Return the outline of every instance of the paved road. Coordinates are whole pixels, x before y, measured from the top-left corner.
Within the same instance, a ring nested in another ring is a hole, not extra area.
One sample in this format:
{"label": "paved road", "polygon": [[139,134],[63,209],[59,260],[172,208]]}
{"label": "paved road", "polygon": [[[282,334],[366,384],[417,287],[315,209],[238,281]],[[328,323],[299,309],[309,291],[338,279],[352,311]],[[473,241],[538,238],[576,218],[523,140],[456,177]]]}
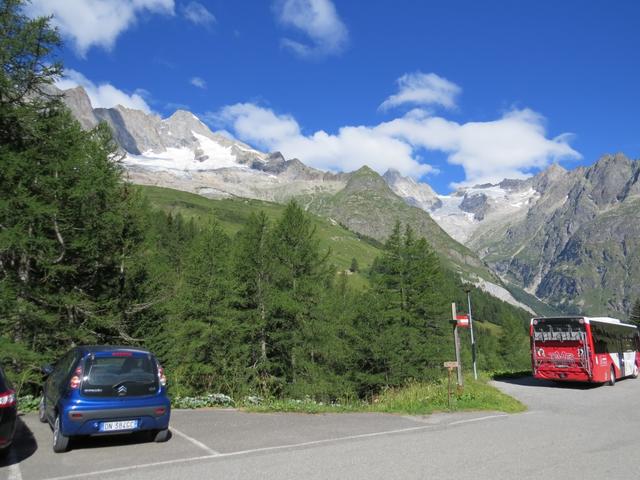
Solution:
{"label": "paved road", "polygon": [[107,479],[299,479],[422,479],[426,478],[479,479],[625,479],[640,478],[639,456],[640,452],[640,380],[621,380],[615,387],[561,386],[529,379],[497,383],[498,387],[525,402],[530,408],[527,413],[514,415],[482,412],[410,417],[374,414],[311,415],[291,414],[251,414],[229,410],[174,411],[172,418],[173,437],[166,444],[154,444],[143,439],[126,437],[90,439],[64,454],[52,454],[48,426],[39,423],[34,415],[22,416],[21,437],[10,460],[11,465],[0,467],[0,479],[20,480]]}

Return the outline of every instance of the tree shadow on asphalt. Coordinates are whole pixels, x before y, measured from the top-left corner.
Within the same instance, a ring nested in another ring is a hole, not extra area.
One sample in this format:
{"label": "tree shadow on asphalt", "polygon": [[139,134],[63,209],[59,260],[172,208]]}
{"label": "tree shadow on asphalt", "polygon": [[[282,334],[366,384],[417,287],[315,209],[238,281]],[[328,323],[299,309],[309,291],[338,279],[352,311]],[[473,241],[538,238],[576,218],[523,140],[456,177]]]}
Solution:
{"label": "tree shadow on asphalt", "polygon": [[4,455],[0,455],[0,467],[5,467],[20,463],[34,454],[38,448],[37,442],[32,432],[22,420],[19,415],[16,421],[16,429],[12,445]]}
{"label": "tree shadow on asphalt", "polygon": [[521,386],[539,388],[552,388],[559,389],[582,390],[588,390],[600,387],[603,384],[595,383],[579,382],[557,381],[537,379],[532,376],[519,376],[517,377],[509,377],[495,378],[495,381]]}
{"label": "tree shadow on asphalt", "polygon": [[[137,433],[117,434],[98,436],[72,437],[70,444],[70,450],[78,450],[104,448],[151,443],[155,443],[154,440],[155,432],[153,436],[150,432],[135,432]],[[169,431],[168,442],[174,436]]]}

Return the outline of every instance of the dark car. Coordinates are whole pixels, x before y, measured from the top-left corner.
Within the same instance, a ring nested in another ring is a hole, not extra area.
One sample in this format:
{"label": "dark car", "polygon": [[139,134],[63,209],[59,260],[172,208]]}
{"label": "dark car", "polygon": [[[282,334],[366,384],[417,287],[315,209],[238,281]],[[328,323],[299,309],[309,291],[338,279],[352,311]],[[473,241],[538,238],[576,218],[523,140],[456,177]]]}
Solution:
{"label": "dark car", "polygon": [[4,373],[0,366],[0,455],[7,452],[12,443],[15,431],[17,414],[16,395]]}
{"label": "dark car", "polygon": [[167,393],[166,380],[163,370],[156,358],[148,351],[136,348],[105,346],[86,346],[75,348],[63,356],[54,367],[46,366],[42,370],[47,376],[38,415],[42,422],[48,422],[53,428],[53,451],[62,452],[67,451],[71,437],[119,434],[147,431],[158,442],[166,441],[169,437],[170,403]]}

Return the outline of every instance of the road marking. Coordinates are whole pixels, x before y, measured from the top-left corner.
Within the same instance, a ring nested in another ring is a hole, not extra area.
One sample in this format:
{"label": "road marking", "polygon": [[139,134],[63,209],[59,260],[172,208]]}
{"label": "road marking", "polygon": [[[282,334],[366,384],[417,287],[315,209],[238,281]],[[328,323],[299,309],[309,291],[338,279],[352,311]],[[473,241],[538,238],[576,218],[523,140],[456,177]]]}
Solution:
{"label": "road marking", "polygon": [[220,453],[210,448],[206,445],[196,439],[189,436],[173,427],[171,426],[170,431],[182,437],[198,447],[204,450],[210,455],[216,456],[221,454]]}
{"label": "road marking", "polygon": [[9,461],[11,464],[9,467],[8,480],[22,480],[22,476],[20,467],[16,457],[15,448],[14,446],[10,453],[9,457]]}
{"label": "road marking", "polygon": [[449,423],[448,426],[460,425],[461,424],[469,423],[486,420],[496,418],[508,417],[510,415],[504,414],[495,414],[497,415],[493,415],[475,418],[463,420],[461,420]]}
{"label": "road marking", "polygon": [[66,480],[86,477],[91,476],[108,474],[140,469],[181,463],[185,463],[194,461],[218,458],[218,455],[208,455],[206,456],[192,457],[144,464],[108,469],[79,474],[74,474],[65,476],[51,477],[44,480]]}
{"label": "road marking", "polygon": [[[69,480],[91,476],[108,474],[175,464],[247,455],[288,449],[292,449],[359,439],[371,438],[384,436],[432,429],[436,429],[444,424],[414,426],[413,427],[354,435],[290,444],[257,448],[225,453],[216,452],[197,440],[190,437],[172,427],[171,430],[201,448],[213,453],[209,455],[164,461],[116,468],[98,471],[49,478],[43,480]],[[452,422],[444,425],[449,426],[509,416],[505,414],[499,414]]]}
{"label": "road marking", "polygon": [[[299,448],[307,446],[317,445],[343,441],[374,437],[430,429],[434,428],[433,424],[414,427],[348,436],[291,444],[268,447],[264,447],[227,453],[218,453],[209,455],[179,459],[136,465],[70,475],[55,477],[51,477],[43,480],[68,480],[98,475],[102,475],[140,469],[184,463],[238,456],[286,449]],[[172,426],[171,431],[176,431]]]}

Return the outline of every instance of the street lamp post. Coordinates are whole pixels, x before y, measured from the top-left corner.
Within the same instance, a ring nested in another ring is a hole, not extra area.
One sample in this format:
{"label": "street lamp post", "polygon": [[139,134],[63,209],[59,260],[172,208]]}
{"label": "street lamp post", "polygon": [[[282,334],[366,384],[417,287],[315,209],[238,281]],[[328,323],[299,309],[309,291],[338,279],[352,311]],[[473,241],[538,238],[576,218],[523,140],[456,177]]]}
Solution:
{"label": "street lamp post", "polygon": [[477,366],[476,364],[477,360],[477,356],[476,345],[474,335],[472,314],[470,294],[471,290],[471,286],[468,285],[464,287],[467,294],[468,306],[468,313],[469,321],[470,333],[472,348],[472,359],[473,365],[474,379],[476,380],[478,379],[477,372]]}

